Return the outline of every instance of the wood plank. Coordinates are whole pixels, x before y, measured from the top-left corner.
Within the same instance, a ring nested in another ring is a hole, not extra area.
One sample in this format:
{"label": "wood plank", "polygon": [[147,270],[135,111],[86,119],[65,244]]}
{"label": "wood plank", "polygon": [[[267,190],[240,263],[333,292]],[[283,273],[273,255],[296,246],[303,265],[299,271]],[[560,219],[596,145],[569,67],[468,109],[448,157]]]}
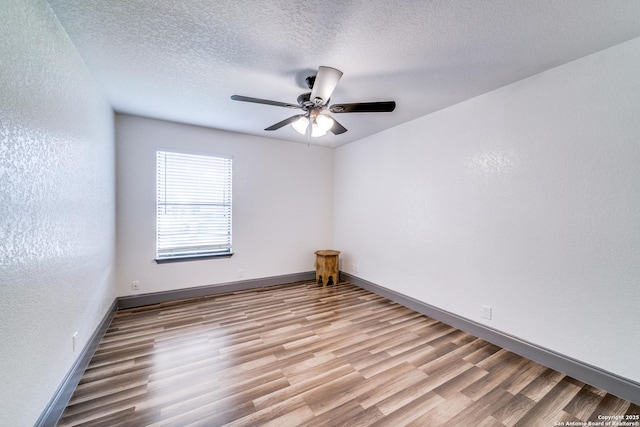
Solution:
{"label": "wood plank", "polygon": [[61,418],[59,426],[254,426],[321,426],[404,425],[421,426],[464,425],[482,426],[551,425],[557,421],[587,421],[601,415],[638,414],[637,406],[540,365],[346,282],[332,287],[318,287],[314,282],[299,282],[128,309],[117,312]]}

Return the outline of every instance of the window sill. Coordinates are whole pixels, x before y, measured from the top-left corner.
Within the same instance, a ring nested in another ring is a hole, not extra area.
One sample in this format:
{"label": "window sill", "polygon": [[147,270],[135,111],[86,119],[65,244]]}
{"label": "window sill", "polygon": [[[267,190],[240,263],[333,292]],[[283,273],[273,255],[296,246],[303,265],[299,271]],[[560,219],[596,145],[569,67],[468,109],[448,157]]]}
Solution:
{"label": "window sill", "polygon": [[225,253],[223,254],[200,255],[194,256],[188,256],[165,258],[159,259],[155,259],[155,262],[159,264],[171,263],[180,262],[195,261],[211,259],[224,258],[230,258],[234,253]]}

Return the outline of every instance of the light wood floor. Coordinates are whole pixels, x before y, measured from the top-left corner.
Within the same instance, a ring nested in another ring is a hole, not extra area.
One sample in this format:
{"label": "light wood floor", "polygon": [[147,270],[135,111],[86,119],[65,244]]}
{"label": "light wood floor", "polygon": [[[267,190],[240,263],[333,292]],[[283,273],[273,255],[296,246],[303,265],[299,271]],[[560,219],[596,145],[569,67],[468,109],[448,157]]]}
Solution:
{"label": "light wood floor", "polygon": [[256,426],[371,426],[548,426],[567,421],[597,421],[598,415],[640,414],[638,406],[528,360],[348,283],[325,288],[306,282],[245,291],[118,311],[65,411],[59,426]]}

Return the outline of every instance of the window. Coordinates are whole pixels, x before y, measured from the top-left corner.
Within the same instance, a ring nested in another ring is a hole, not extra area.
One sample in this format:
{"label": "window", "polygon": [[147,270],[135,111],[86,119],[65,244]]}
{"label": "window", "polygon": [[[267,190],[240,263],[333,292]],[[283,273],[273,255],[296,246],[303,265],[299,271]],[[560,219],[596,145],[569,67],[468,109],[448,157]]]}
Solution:
{"label": "window", "polygon": [[232,252],[232,202],[231,198],[232,178],[232,159],[207,155],[164,151],[157,151],[157,251],[156,262],[184,260],[215,256],[230,256]]}

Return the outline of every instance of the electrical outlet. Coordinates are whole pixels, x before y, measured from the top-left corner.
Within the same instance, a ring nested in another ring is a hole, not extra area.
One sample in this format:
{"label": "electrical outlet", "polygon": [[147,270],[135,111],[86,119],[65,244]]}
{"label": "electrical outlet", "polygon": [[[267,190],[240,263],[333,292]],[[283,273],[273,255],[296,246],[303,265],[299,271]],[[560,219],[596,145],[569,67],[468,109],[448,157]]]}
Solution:
{"label": "electrical outlet", "polygon": [[132,290],[136,291],[139,290],[140,290],[140,281],[136,280],[132,281]]}
{"label": "electrical outlet", "polygon": [[77,331],[73,334],[72,339],[72,350],[74,354],[76,352],[76,348],[78,333]]}
{"label": "electrical outlet", "polygon": [[492,318],[492,308],[489,306],[483,305],[482,308],[482,317],[486,319],[491,320]]}
{"label": "electrical outlet", "polygon": [[239,278],[243,278],[244,276],[244,274],[243,269],[238,269],[237,272],[237,277]]}
{"label": "electrical outlet", "polygon": [[352,273],[357,274],[358,274],[359,270],[359,266],[357,264],[353,263],[352,264],[352,269],[351,267]]}

